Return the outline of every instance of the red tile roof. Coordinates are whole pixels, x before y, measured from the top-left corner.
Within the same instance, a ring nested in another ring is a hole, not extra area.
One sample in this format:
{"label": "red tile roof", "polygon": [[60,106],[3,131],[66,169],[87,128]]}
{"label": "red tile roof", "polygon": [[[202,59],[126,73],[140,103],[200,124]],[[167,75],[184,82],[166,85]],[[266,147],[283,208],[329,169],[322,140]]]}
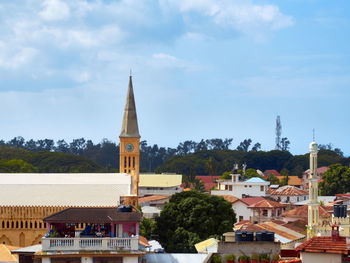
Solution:
{"label": "red tile roof", "polygon": [[211,191],[209,190],[213,188],[213,187],[217,185],[216,180],[218,180],[220,176],[197,176],[194,178],[199,179],[204,183],[205,189],[207,191]]}
{"label": "red tile roof", "polygon": [[[307,218],[308,216],[308,205],[303,205],[305,206],[301,206],[288,211],[285,211],[282,215],[282,217],[302,218]],[[322,217],[328,217],[332,215],[327,211],[328,209],[327,207],[323,206],[319,206],[319,216]]]}
{"label": "red tile roof", "polygon": [[276,189],[274,189],[270,188],[269,191],[270,195],[275,195],[282,196],[280,195],[289,196],[299,196],[308,195],[308,191],[302,190],[298,188],[291,185],[287,185],[285,186],[280,187]]}
{"label": "red tile roof", "polygon": [[263,200],[265,200],[265,198],[261,197],[248,197],[244,198],[241,198],[240,200],[245,203],[249,206],[254,204]]}
{"label": "red tile roof", "polygon": [[280,174],[277,170],[271,169],[273,170],[265,170],[264,174],[267,175],[272,174],[276,176],[280,176]]}
{"label": "red tile roof", "polygon": [[316,236],[314,237],[295,248],[296,251],[307,252],[322,253],[343,254],[348,254],[348,251],[345,237],[339,237],[339,240],[335,241],[332,240],[332,237],[326,236]]}
{"label": "red tile roof", "polygon": [[229,195],[223,195],[222,197],[227,201],[233,204],[234,203],[240,200],[239,198]]}
{"label": "red tile roof", "polygon": [[[302,178],[300,178],[297,176],[289,176],[288,185],[297,186],[299,186],[303,184],[302,182]],[[281,182],[284,178],[284,176],[276,176]]]}
{"label": "red tile roof", "polygon": [[144,246],[147,247],[149,247],[150,246],[147,239],[144,237],[140,235],[139,236],[139,243]]}
{"label": "red tile roof", "polygon": [[156,195],[152,195],[152,196],[143,197],[139,198],[139,203],[154,201],[162,200],[167,199],[169,199],[169,196]]}
{"label": "red tile roof", "polygon": [[286,207],[286,204],[282,204],[278,202],[266,199],[249,206],[249,208],[281,208]]}

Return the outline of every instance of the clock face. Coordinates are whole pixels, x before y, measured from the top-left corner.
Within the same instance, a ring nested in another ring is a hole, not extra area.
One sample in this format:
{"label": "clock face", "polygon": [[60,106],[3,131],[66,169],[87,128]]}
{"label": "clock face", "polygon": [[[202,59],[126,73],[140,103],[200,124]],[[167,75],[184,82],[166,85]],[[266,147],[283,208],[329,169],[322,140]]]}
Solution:
{"label": "clock face", "polygon": [[126,144],[126,150],[129,152],[133,151],[134,147],[132,144]]}

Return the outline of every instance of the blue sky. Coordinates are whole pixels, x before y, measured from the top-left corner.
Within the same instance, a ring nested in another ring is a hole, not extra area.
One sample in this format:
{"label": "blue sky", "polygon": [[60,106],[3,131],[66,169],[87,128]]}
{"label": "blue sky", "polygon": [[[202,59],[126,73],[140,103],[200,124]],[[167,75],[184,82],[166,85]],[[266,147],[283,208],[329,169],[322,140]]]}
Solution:
{"label": "blue sky", "polygon": [[287,137],[291,142],[290,149],[293,154],[306,154],[315,127],[317,143],[330,143],[342,149],[346,155],[350,155],[350,141],[347,134],[350,129],[349,105],[350,93],[350,1],[302,0],[267,1],[259,0],[169,0],[73,1],[53,0],[39,1],[29,0],[25,1],[1,0],[0,6],[0,84],[1,138],[7,140],[19,135],[27,139],[40,139],[47,138],[71,140],[75,138],[86,137],[98,143],[103,137],[115,141],[119,136],[130,68],[133,72],[133,79],[141,137],[149,143],[173,147],[185,139],[198,141],[202,138],[233,138],[233,148],[246,138],[261,143],[263,151],[273,149],[275,138],[274,131],[277,114],[281,116],[282,126],[282,137]]}

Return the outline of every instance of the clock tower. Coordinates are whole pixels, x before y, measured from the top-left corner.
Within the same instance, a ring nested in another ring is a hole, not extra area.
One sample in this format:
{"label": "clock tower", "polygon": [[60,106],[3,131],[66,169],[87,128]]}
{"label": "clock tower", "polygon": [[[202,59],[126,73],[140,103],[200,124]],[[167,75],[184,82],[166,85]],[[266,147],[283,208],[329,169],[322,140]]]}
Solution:
{"label": "clock tower", "polygon": [[132,196],[137,198],[132,198],[126,202],[130,204],[137,205],[138,190],[139,176],[139,159],[140,153],[139,149],[140,137],[137,118],[135,102],[133,90],[132,79],[131,74],[129,78],[129,83],[123,119],[122,128],[119,138],[120,138],[120,173],[124,173],[131,174],[132,178]]}

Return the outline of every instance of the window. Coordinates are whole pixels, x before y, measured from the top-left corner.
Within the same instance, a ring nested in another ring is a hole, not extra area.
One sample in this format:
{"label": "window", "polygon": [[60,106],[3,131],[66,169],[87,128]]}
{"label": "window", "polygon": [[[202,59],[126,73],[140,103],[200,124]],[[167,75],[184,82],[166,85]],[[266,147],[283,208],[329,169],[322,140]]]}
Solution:
{"label": "window", "polygon": [[229,191],[232,191],[232,185],[229,186]]}
{"label": "window", "polygon": [[262,216],[268,216],[268,210],[264,209],[262,214],[264,215]]}
{"label": "window", "polygon": [[243,220],[243,216],[239,216],[239,221],[242,221]]}
{"label": "window", "polygon": [[260,191],[264,191],[264,186],[260,186]]}
{"label": "window", "polygon": [[286,202],[289,202],[290,201],[290,197],[288,196],[287,195]]}
{"label": "window", "polygon": [[123,258],[121,257],[108,257],[104,258],[102,257],[100,258],[94,257],[93,260],[94,263],[121,263],[123,262]]}
{"label": "window", "polygon": [[247,185],[243,186],[246,188],[247,188]]}

